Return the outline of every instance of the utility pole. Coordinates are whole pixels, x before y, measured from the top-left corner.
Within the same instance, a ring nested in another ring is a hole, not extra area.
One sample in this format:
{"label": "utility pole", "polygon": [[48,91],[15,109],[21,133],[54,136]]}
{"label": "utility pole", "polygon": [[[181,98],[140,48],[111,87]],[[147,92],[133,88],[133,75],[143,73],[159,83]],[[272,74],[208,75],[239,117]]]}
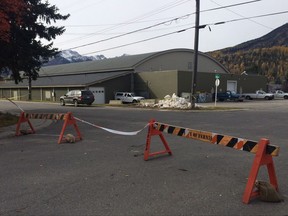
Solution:
{"label": "utility pole", "polygon": [[196,0],[196,13],[195,30],[194,47],[194,69],[192,73],[192,77],[191,92],[191,108],[195,108],[195,103],[196,99],[195,95],[196,91],[197,77],[198,59],[198,52],[199,34],[199,27],[200,9],[200,0]]}
{"label": "utility pole", "polygon": [[31,101],[32,99],[32,77],[30,73],[29,72],[28,81],[28,100]]}

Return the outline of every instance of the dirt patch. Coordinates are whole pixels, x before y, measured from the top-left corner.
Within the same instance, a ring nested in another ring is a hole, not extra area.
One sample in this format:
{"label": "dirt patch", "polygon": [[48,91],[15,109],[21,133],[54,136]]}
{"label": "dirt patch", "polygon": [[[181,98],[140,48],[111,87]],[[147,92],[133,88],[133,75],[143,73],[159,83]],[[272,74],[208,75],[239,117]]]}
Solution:
{"label": "dirt patch", "polygon": [[18,120],[19,117],[15,115],[8,113],[4,113],[0,112],[0,127],[4,127],[16,124]]}

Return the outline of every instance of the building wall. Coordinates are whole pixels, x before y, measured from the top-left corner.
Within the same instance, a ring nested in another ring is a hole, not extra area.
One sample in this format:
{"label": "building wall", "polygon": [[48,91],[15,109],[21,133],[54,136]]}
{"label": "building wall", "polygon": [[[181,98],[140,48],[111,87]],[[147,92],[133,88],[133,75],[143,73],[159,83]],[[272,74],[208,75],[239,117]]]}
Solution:
{"label": "building wall", "polygon": [[137,88],[139,89],[136,91],[148,91],[149,95],[149,98],[153,98],[160,99],[164,98],[164,96],[169,95],[167,94],[172,95],[173,93],[178,94],[177,89],[178,82],[177,79],[177,71],[173,70],[171,71],[159,71],[147,72],[143,72],[135,74],[135,83],[137,83],[137,86],[141,86],[144,88],[142,89]]}
{"label": "building wall", "polygon": [[[135,81],[135,86],[138,86],[137,91],[148,91],[150,98],[156,98],[160,99],[167,95],[167,94],[171,95],[174,93],[180,96],[184,93],[190,93],[192,84],[192,71],[181,71],[174,70],[170,71],[164,71],[142,72],[137,74]],[[223,92],[227,90],[227,82],[235,82],[237,87],[237,93],[243,93],[254,92],[259,89],[267,90],[267,79],[263,76],[258,76],[226,74],[220,74],[220,84],[217,90],[219,92]],[[197,73],[196,94],[202,93],[206,93],[210,94],[215,92],[215,73]]]}
{"label": "building wall", "polygon": [[268,81],[266,77],[265,76],[253,75],[244,75],[240,76],[239,74],[239,79],[241,84],[238,89],[240,93],[249,93],[254,92],[257,90],[263,90],[267,92],[269,91],[268,86]]}
{"label": "building wall", "polygon": [[124,76],[123,76],[115,78],[116,79],[107,80],[107,81],[91,85],[89,86],[94,87],[104,87],[105,91],[105,103],[109,103],[110,100],[114,100],[115,93],[118,92],[125,92],[123,91],[131,92],[131,74],[129,74]]}
{"label": "building wall", "polygon": [[[105,91],[105,104],[114,99],[115,92],[120,91],[134,92],[147,98],[162,98],[168,94],[176,93],[179,97],[184,92],[191,93],[191,83],[193,67],[194,53],[190,50],[176,50],[172,52],[170,51],[153,54],[150,59],[146,59],[135,66],[135,73],[131,74],[127,74],[120,77],[109,77],[109,80],[96,83],[96,80],[91,80],[91,87],[104,87]],[[198,67],[196,92],[205,93],[213,93],[215,90],[215,73],[220,74],[220,84],[217,91],[227,91],[227,81],[233,81],[237,82],[237,93],[245,93],[254,92],[259,89],[267,90],[267,81],[264,76],[242,75],[238,75],[228,74],[226,70],[221,64],[201,52],[198,57]],[[59,98],[70,90],[77,89],[85,89],[85,84],[87,80],[85,82],[74,86],[52,87],[52,83],[48,83],[51,87],[45,87],[41,88],[32,86],[32,99],[40,101],[54,101],[59,102]],[[0,88],[0,97],[12,97],[16,94],[18,100],[28,100],[28,91],[27,87],[19,86]],[[75,75],[72,75],[75,79]]]}
{"label": "building wall", "polygon": [[[220,83],[218,87],[218,92],[223,92],[227,90],[227,81],[233,81],[237,82],[237,93],[250,93],[260,89],[267,91],[267,81],[266,77],[262,76],[245,75],[225,74],[220,74]],[[196,92],[201,93],[215,93],[215,73],[197,73]],[[191,82],[192,77],[192,73],[188,71],[178,71],[178,91],[179,93],[187,91],[189,92],[191,91],[192,81]]]}
{"label": "building wall", "polygon": [[179,95],[180,97],[183,92],[186,93],[191,93],[192,79],[192,71],[177,71],[178,83],[178,89]]}
{"label": "building wall", "polygon": [[[41,101],[59,102],[60,96],[64,95],[69,91],[79,89],[87,89],[88,87],[81,86],[59,87],[32,87],[32,100]],[[127,74],[129,75],[122,76],[114,79],[108,80],[104,82],[91,85],[91,86],[96,87],[104,87],[105,91],[105,103],[109,103],[109,100],[114,100],[114,96],[117,91],[124,91],[131,92],[131,74]],[[12,98],[15,100],[21,100],[28,101],[28,91],[27,87],[17,87],[15,88],[6,88],[0,89],[0,94],[1,98],[7,97],[10,98],[14,97],[16,91],[17,98]]]}
{"label": "building wall", "polygon": [[56,97],[54,97],[54,95],[58,95],[57,94],[54,89],[55,88],[49,88],[48,87],[39,89],[40,91],[41,97],[41,101],[49,101],[53,102],[56,101]]}
{"label": "building wall", "polygon": [[41,93],[42,93],[40,88],[32,88],[32,96],[33,100],[39,101],[43,101],[42,98]]}
{"label": "building wall", "polygon": [[[207,73],[201,72],[203,73],[197,73],[196,78],[196,92],[194,93],[210,93],[214,91],[215,79],[215,77],[213,73]],[[192,83],[192,71],[177,71],[178,77],[178,89],[179,95],[180,97],[182,93],[191,93]],[[222,74],[225,75],[227,74]]]}
{"label": "building wall", "polygon": [[28,89],[20,89],[21,96],[21,100],[28,100],[29,98],[29,93]]}
{"label": "building wall", "polygon": [[[170,70],[168,71],[139,72],[134,74],[134,90],[136,94],[149,98],[161,99],[168,94],[171,95],[174,93],[180,96],[184,93],[191,93],[191,84],[192,71],[187,71]],[[252,93],[259,89],[267,91],[267,80],[264,76],[248,75],[220,74],[220,84],[218,87],[218,92],[225,91],[227,90],[227,81],[232,81],[237,82],[237,93]],[[108,80],[104,82],[90,85],[94,87],[104,87],[105,91],[105,103],[109,103],[109,100],[114,100],[115,91],[124,91],[131,92],[131,75],[129,74],[114,79]],[[33,87],[32,92],[32,100],[44,101],[59,102],[59,98],[70,90],[79,89],[85,89],[85,87],[57,87],[45,88]],[[215,89],[215,73],[209,73],[201,72],[197,74],[196,93],[214,93]],[[28,90],[26,86],[21,88],[5,88],[1,89],[0,94],[1,98],[7,97],[16,100],[28,100]],[[13,98],[16,94],[17,98]]]}
{"label": "building wall", "polygon": [[11,89],[10,88],[6,89],[7,88],[3,89],[2,90],[2,97],[4,98],[5,97],[9,98],[12,97]]}
{"label": "building wall", "polygon": [[[237,82],[237,93],[252,93],[260,89],[267,91],[267,81],[266,77],[262,76],[246,75],[224,74],[220,74],[220,83],[218,87],[218,92],[223,92],[227,90],[227,82],[229,81],[233,81]],[[215,91],[215,73],[200,73],[196,76],[198,77],[197,81],[197,88],[196,88],[198,92],[202,92],[214,93]]]}
{"label": "building wall", "polygon": [[54,89],[54,99],[56,102],[60,102],[60,98],[61,96],[66,94],[66,93],[71,89],[66,87],[62,88],[59,87],[55,88]]}
{"label": "building wall", "polygon": [[28,90],[27,88],[23,89],[25,88],[2,88],[4,89],[0,89],[0,98],[6,98],[4,97],[10,98],[14,100],[24,100],[28,99]]}

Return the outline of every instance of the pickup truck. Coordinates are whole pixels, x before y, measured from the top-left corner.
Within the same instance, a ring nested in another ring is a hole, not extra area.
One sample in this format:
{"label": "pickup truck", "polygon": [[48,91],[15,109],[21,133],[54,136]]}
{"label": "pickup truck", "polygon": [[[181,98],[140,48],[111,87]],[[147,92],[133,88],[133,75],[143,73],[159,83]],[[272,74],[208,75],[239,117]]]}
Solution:
{"label": "pickup truck", "polygon": [[288,93],[283,92],[285,91],[280,90],[276,90],[274,94],[274,97],[277,98],[288,99]]}
{"label": "pickup truck", "polygon": [[262,90],[258,90],[254,93],[248,93],[242,94],[243,97],[248,100],[257,99],[263,99],[270,100],[274,99],[274,94],[270,93],[266,93],[266,92]]}
{"label": "pickup truck", "polygon": [[140,96],[135,96],[135,94],[131,92],[116,92],[115,96],[115,100],[120,100],[124,103],[136,103],[141,102],[139,101],[145,99],[144,97]]}
{"label": "pickup truck", "polygon": [[[227,92],[221,92],[217,93],[217,100],[222,102],[223,101],[241,101],[241,103],[244,99],[245,98],[241,96],[243,95],[237,94],[235,92],[229,91],[225,91]],[[215,100],[215,94],[213,95],[214,97]]]}

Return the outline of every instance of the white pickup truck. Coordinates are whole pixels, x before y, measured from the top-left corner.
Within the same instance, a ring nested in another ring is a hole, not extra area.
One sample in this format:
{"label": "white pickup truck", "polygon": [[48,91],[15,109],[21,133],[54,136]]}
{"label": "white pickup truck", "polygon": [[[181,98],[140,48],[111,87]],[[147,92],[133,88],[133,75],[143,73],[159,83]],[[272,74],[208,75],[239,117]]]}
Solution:
{"label": "white pickup truck", "polygon": [[115,100],[120,100],[124,103],[136,103],[141,102],[139,101],[145,99],[144,97],[140,96],[135,96],[135,94],[131,92],[116,92],[115,96]]}
{"label": "white pickup truck", "polygon": [[248,100],[257,99],[263,99],[270,100],[274,99],[274,94],[270,93],[266,93],[266,92],[262,90],[258,90],[254,93],[248,93],[242,94],[243,97]]}
{"label": "white pickup truck", "polygon": [[280,90],[276,90],[274,94],[274,97],[277,98],[288,99],[288,93],[283,92],[285,91]]}

